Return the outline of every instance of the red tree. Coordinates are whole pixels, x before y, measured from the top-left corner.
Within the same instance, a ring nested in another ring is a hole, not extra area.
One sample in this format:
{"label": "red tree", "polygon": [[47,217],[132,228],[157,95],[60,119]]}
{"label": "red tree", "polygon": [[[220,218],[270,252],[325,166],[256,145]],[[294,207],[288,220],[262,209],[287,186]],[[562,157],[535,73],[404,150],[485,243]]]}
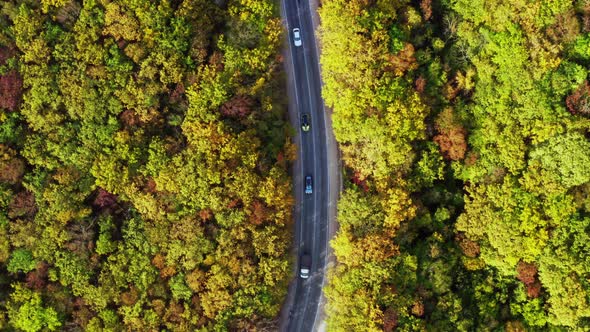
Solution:
{"label": "red tree", "polygon": [[170,94],[170,103],[180,103],[185,101],[185,88],[183,84],[184,83],[178,83],[175,88]]}
{"label": "red tree", "polygon": [[210,209],[204,209],[200,211],[199,212],[199,216],[203,221],[207,221],[211,219],[214,215],[213,216],[213,211]]}
{"label": "red tree", "polygon": [[527,296],[531,298],[535,298],[539,297],[541,290],[541,284],[539,281],[535,281],[534,283],[527,285],[526,289],[527,291]]}
{"label": "red tree", "polygon": [[221,106],[220,109],[221,114],[227,117],[236,118],[244,118],[252,112],[252,108],[254,104],[254,100],[247,96],[239,95],[234,97]]}
{"label": "red tree", "polygon": [[9,71],[6,75],[0,76],[0,107],[11,111],[15,111],[20,101],[22,93],[22,79],[18,73],[14,70]]}
{"label": "red tree", "polygon": [[533,264],[520,261],[517,266],[517,278],[521,281],[526,285],[528,285],[534,283],[536,279],[537,271],[538,273],[537,267]]}
{"label": "red tree", "polygon": [[108,192],[105,190],[101,188],[99,188],[97,192],[96,198],[94,200],[93,204],[95,207],[102,208],[108,208],[113,207],[116,203],[117,205],[117,196]]}
{"label": "red tree", "polygon": [[37,290],[44,288],[47,282],[48,267],[48,263],[40,262],[35,270],[28,272],[26,279],[26,283],[27,287],[36,289]]}
{"label": "red tree", "polygon": [[402,76],[406,72],[410,70],[417,69],[418,65],[417,61],[414,55],[415,51],[414,47],[411,43],[406,43],[401,51],[394,55],[390,55],[388,60],[389,63],[386,65],[385,70],[395,73],[398,76]]}
{"label": "red tree", "polygon": [[541,285],[537,277],[538,271],[537,267],[533,264],[520,261],[517,266],[517,279],[521,281],[525,284],[527,292],[527,296],[531,298],[537,298],[540,294],[541,289]]}
{"label": "red tree", "polygon": [[428,20],[431,18],[432,14],[432,1],[430,0],[422,0],[420,3],[420,7],[422,11],[424,20]]}
{"label": "red tree", "polygon": [[259,199],[254,199],[252,203],[250,208],[251,214],[249,218],[250,222],[255,225],[259,225],[263,223],[268,217],[270,211],[269,210],[262,201],[258,200]]}
{"label": "red tree", "polygon": [[415,81],[415,88],[418,93],[423,94],[424,91],[426,86],[427,81],[426,80],[421,74]]}
{"label": "red tree", "polygon": [[478,243],[471,240],[466,237],[463,233],[458,233],[460,234],[456,235],[455,240],[458,242],[459,246],[464,254],[468,257],[474,258],[478,256],[480,253],[480,247]]}
{"label": "red tree", "polygon": [[394,309],[390,307],[390,308],[386,309],[383,316],[383,328],[384,332],[390,332],[394,331],[398,324],[398,316]]}
{"label": "red tree", "polygon": [[23,216],[31,216],[37,211],[37,207],[35,201],[33,193],[29,191],[22,191],[15,195],[9,205],[9,217],[12,218]]}
{"label": "red tree", "polygon": [[570,95],[566,99],[566,105],[569,112],[574,115],[578,114],[586,116],[590,116],[590,87],[587,81],[586,81],[581,85]]}
{"label": "red tree", "polygon": [[131,127],[138,126],[141,122],[139,115],[132,110],[126,110],[122,112],[121,112],[119,116],[119,118],[122,123],[125,127]]}
{"label": "red tree", "polygon": [[467,132],[463,126],[457,121],[451,108],[445,108],[437,117],[435,124],[435,129],[439,134],[434,137],[434,143],[438,144],[443,155],[446,159],[455,160],[460,160],[464,158],[467,148],[467,144],[466,140]]}
{"label": "red tree", "polygon": [[411,310],[412,314],[418,317],[422,317],[424,314],[424,305],[422,301],[418,300],[416,300],[413,305]]}
{"label": "red tree", "polygon": [[[15,157],[5,160],[0,160],[0,181],[5,182],[11,184],[15,184],[19,182],[24,173],[25,169],[25,163],[21,160]],[[2,150],[0,147],[0,153]]]}
{"label": "red tree", "polygon": [[366,178],[362,178],[362,177],[359,171],[354,171],[354,173],[352,177],[351,176],[351,181],[355,184],[365,192],[367,192],[370,190],[369,189]]}

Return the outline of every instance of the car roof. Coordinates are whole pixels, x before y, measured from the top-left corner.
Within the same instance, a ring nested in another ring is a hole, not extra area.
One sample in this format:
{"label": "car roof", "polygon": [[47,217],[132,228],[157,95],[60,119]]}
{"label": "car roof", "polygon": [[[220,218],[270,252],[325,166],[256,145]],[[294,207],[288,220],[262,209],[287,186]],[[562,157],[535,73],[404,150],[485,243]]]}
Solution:
{"label": "car roof", "polygon": [[306,253],[305,253],[301,255],[301,264],[304,265],[311,265],[312,258],[310,254]]}

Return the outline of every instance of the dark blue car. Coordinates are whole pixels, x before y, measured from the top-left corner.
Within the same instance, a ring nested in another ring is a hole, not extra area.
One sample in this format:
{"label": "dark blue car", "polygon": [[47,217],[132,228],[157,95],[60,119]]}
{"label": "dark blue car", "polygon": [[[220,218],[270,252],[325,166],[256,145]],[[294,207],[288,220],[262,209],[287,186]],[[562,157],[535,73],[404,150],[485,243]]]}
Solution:
{"label": "dark blue car", "polygon": [[312,194],[312,177],[311,175],[307,175],[305,179],[305,194]]}

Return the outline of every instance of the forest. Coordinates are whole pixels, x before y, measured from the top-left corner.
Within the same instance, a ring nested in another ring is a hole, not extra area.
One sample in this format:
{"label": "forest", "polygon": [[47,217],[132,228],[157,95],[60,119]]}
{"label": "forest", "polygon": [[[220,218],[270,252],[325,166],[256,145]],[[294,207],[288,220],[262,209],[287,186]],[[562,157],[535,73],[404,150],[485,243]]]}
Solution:
{"label": "forest", "polygon": [[[277,317],[292,275],[293,190],[290,168],[297,155],[287,118],[286,81],[281,50],[287,41],[276,0],[6,0],[0,2],[0,331],[245,331],[278,330]],[[338,233],[330,242],[337,260],[325,288],[328,331],[590,331],[590,0],[321,0],[319,31],[324,101],[328,106],[343,162],[343,188],[338,205]]]}
{"label": "forest", "polygon": [[291,276],[292,188],[288,168],[295,155],[286,118],[281,50],[283,35],[278,3],[264,0],[193,1],[109,0],[8,0],[0,2],[0,331],[250,331],[273,328]]}
{"label": "forest", "polygon": [[327,292],[328,331],[590,331],[590,85],[587,80],[590,61],[590,2],[586,0],[419,0],[324,0],[320,9],[321,24],[319,32],[325,103],[333,110],[333,125],[344,163],[344,187],[338,207],[339,232],[331,242],[338,264],[330,273]]}

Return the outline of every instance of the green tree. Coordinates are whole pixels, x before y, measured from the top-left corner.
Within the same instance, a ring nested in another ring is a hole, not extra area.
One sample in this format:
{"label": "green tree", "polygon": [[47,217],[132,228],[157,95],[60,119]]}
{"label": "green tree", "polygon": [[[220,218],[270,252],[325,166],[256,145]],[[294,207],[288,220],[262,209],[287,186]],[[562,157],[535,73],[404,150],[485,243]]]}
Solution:
{"label": "green tree", "polygon": [[34,332],[46,329],[50,331],[55,331],[59,329],[62,324],[58,317],[57,312],[51,307],[44,307],[42,301],[40,294],[31,291],[19,284],[12,285],[14,289],[9,301],[8,311],[10,325],[27,332]]}
{"label": "green tree", "polygon": [[11,256],[6,268],[10,272],[14,273],[21,272],[28,272],[34,269],[37,263],[32,254],[29,250],[22,248],[18,248],[11,253]]}
{"label": "green tree", "polygon": [[575,132],[571,132],[565,135],[553,137],[530,153],[531,160],[529,166],[534,171],[534,167],[539,167],[539,176],[545,179],[545,181],[553,181],[558,183],[566,189],[589,182],[590,180],[590,169],[584,165],[590,165],[590,155],[587,153],[590,149],[590,142],[581,134]]}

